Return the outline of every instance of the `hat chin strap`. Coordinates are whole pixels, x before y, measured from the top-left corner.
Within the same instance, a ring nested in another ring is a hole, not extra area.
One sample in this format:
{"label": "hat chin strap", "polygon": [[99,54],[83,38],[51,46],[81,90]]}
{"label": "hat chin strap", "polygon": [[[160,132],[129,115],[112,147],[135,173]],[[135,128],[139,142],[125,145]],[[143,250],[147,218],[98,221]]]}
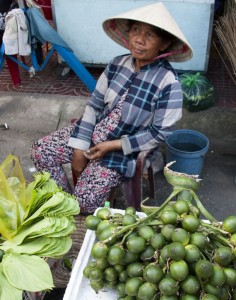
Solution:
{"label": "hat chin strap", "polygon": [[189,47],[187,45],[183,45],[183,47],[181,49],[172,51],[170,52],[164,53],[153,58],[153,60],[158,60],[156,59],[164,58],[170,56],[174,54],[183,53],[187,51],[188,51]]}
{"label": "hat chin strap", "polygon": [[[158,60],[156,59],[164,58],[170,56],[174,54],[183,53],[187,51],[188,51],[189,47],[187,45],[183,45],[183,47],[181,49],[172,51],[170,52],[164,53],[153,58],[153,60]],[[109,26],[111,29],[117,33],[127,48],[129,49],[129,44],[127,40],[122,34],[117,27],[115,20],[111,20]]]}

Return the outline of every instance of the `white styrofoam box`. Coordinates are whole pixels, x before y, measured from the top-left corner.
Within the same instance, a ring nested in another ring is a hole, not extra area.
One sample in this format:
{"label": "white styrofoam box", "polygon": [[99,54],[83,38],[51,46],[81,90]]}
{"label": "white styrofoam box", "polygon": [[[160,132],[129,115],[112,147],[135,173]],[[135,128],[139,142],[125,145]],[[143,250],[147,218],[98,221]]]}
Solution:
{"label": "white styrofoam box", "polygon": [[[90,280],[83,276],[83,270],[92,259],[91,254],[90,256],[91,249],[94,244],[96,240],[95,232],[91,230],[87,230],[81,249],[75,263],[72,271],[70,280],[67,287],[64,295],[63,300],[113,300],[117,299],[117,295],[115,290],[109,289],[105,287],[96,294],[90,285]],[[123,210],[115,209],[111,209],[112,214],[116,213],[120,213],[124,214],[126,212]],[[142,218],[147,215],[141,212],[137,212],[137,215]],[[96,213],[99,208],[94,212]]]}

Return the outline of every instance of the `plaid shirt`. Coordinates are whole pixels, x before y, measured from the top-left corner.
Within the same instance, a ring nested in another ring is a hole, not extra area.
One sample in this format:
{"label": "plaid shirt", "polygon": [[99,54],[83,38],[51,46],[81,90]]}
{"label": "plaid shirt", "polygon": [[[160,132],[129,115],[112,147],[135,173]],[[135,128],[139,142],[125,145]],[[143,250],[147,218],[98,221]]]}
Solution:
{"label": "plaid shirt", "polygon": [[83,150],[87,150],[91,145],[91,139],[95,124],[107,115],[115,106],[122,95],[127,91],[129,91],[123,104],[121,118],[118,125],[108,136],[108,140],[121,139],[122,145],[122,151],[109,152],[101,161],[106,167],[115,169],[125,176],[130,177],[134,176],[136,159],[140,151],[154,148],[158,146],[160,142],[164,142],[173,130],[173,125],[182,117],[182,92],[180,83],[177,74],[166,59],[157,60],[152,63],[141,68],[139,72],[135,71],[134,62],[131,55],[125,55],[114,58],[106,68],[98,80],[96,87],[91,97],[86,106],[83,117],[75,127],[68,144],[71,147]]}

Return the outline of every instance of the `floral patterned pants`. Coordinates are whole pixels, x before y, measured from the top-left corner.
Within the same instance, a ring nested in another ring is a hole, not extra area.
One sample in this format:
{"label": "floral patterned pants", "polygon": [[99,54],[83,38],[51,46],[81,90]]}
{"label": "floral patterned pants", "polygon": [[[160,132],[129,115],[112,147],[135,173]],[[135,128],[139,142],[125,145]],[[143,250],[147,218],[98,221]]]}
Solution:
{"label": "floral patterned pants", "polygon": [[[72,190],[65,172],[63,168],[63,164],[71,163],[73,155],[73,148],[67,146],[74,125],[69,125],[45,137],[44,137],[33,143],[30,153],[33,161],[38,171],[48,171],[56,182],[60,186],[67,192],[72,193]],[[74,189],[74,194],[77,198],[80,204],[81,212],[84,213],[93,213],[97,207],[101,207],[108,198],[112,188],[120,184],[124,179],[122,175],[116,171],[102,166],[100,160],[95,161],[90,161],[80,177],[79,177],[76,185]]]}

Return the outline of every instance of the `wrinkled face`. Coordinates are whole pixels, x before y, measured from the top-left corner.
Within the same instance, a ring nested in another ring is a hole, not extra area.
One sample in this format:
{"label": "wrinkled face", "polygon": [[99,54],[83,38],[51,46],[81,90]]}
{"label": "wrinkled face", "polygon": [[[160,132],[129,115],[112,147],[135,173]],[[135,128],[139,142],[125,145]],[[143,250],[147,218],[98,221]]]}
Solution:
{"label": "wrinkled face", "polygon": [[154,58],[158,55],[160,51],[164,51],[168,47],[170,43],[164,42],[162,38],[158,36],[157,32],[156,32],[154,27],[145,23],[139,22],[135,22],[131,27],[128,35],[131,54],[133,55],[136,60],[136,67],[139,68],[143,66],[152,62]]}

